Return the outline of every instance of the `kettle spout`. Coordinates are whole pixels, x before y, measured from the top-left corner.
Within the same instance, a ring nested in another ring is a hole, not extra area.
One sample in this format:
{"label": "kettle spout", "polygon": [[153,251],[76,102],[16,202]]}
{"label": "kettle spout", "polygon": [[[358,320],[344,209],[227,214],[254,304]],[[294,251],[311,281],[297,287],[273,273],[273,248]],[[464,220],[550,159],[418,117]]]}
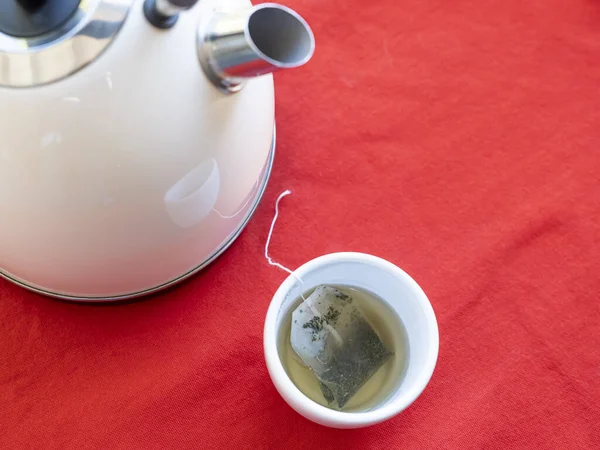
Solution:
{"label": "kettle spout", "polygon": [[303,18],[294,11],[282,5],[271,3],[263,3],[245,10],[232,12],[212,12],[200,24],[197,35],[197,51],[201,67],[209,80],[224,92],[231,93],[240,91],[247,79],[285,69],[295,68],[303,65],[309,61],[314,53],[315,43],[313,32]]}

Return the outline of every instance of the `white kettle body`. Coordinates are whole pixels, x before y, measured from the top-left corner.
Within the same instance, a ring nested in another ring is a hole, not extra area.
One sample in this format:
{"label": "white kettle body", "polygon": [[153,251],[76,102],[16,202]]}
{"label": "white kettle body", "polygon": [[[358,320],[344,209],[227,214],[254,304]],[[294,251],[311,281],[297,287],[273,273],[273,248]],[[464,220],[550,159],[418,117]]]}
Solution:
{"label": "white kettle body", "polygon": [[[246,0],[203,0],[197,3],[174,0],[82,0],[63,28],[32,38],[15,37],[0,31],[0,275],[38,292],[71,300],[101,301],[131,298],[165,288],[205,267],[230,245],[250,218],[265,188],[273,160],[275,139],[273,70],[299,66],[309,60],[314,49],[313,34],[301,17],[285,7],[270,4],[254,7]],[[272,26],[280,18],[292,28]],[[152,23],[152,13],[166,24]]]}

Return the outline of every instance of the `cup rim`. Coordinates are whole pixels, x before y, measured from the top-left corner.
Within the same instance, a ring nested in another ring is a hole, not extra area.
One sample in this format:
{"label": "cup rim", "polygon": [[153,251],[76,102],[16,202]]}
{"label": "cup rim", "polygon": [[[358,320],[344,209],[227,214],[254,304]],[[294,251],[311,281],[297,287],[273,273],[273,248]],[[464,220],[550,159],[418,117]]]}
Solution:
{"label": "cup rim", "polygon": [[[306,418],[323,425],[341,428],[360,427],[367,426],[382,422],[396,415],[413,403],[429,383],[437,361],[439,349],[439,332],[436,317],[432,306],[422,288],[404,271],[390,262],[377,256],[354,252],[340,252],[323,255],[307,262],[286,278],[273,296],[267,312],[264,328],[264,352],[267,369],[278,392],[291,407]],[[384,406],[365,412],[348,412],[336,411],[316,403],[300,391],[288,376],[281,361],[277,348],[277,316],[280,308],[289,292],[303,275],[334,263],[341,262],[363,263],[389,273],[402,281],[411,291],[422,306],[428,325],[430,339],[432,344],[425,358],[425,364],[417,380],[407,391]]]}

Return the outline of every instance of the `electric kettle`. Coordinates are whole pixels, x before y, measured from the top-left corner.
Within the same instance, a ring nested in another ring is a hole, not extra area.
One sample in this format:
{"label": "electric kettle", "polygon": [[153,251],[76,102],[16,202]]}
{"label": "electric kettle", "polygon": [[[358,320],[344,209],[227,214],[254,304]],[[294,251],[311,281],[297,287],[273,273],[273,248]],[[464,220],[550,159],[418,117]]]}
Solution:
{"label": "electric kettle", "polygon": [[247,0],[1,0],[0,5],[0,275],[33,291],[69,300],[98,301],[126,299],[154,292],[180,281],[208,265],[233,242],[253,214],[267,183],[274,155],[275,136],[273,71],[301,66],[310,60],[314,51],[314,35],[303,17],[287,7],[271,3],[253,5]]}

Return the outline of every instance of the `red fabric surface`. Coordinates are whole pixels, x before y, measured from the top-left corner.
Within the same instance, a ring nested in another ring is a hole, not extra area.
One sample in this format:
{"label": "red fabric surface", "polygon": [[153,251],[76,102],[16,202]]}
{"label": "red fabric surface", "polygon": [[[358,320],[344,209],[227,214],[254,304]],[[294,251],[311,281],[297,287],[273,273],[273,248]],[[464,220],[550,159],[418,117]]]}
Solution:
{"label": "red fabric surface", "polygon": [[[312,63],[301,69],[276,76],[278,145],[273,175],[262,204],[243,235],[210,269],[168,292],[131,304],[97,307],[53,301],[0,281],[0,449],[172,448],[299,449],[397,448],[408,449],[600,449],[600,30],[600,2],[593,0],[498,1],[384,0],[288,0],[313,25],[318,47]],[[328,251],[360,251],[379,255],[401,266],[423,286],[437,313],[441,338],[438,364],[428,388],[410,408],[392,420],[367,429],[344,431],[327,429],[303,419],[284,403],[270,382],[262,355],[262,327],[269,300],[286,274],[265,264],[263,248],[278,193],[289,187],[294,194],[284,199],[271,250],[274,257],[291,268]]]}

